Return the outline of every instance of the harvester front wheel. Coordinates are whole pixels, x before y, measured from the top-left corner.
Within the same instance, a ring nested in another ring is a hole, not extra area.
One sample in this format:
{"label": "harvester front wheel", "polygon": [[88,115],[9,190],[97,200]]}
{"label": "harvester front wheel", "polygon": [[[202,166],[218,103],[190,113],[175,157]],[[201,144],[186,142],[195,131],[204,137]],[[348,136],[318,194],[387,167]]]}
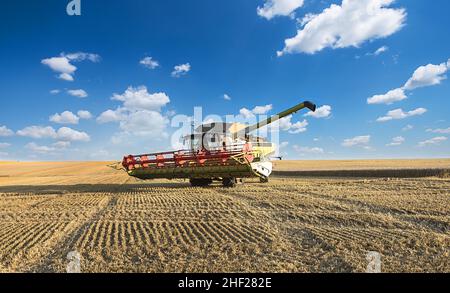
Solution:
{"label": "harvester front wheel", "polygon": [[237,182],[236,178],[232,177],[228,178],[223,178],[222,182],[224,187],[232,188],[236,187],[237,183]]}
{"label": "harvester front wheel", "polygon": [[260,178],[260,183],[268,183],[269,182],[269,178],[267,177],[263,177],[265,178]]}
{"label": "harvester front wheel", "polygon": [[211,183],[212,185],[212,179],[202,178],[191,178],[190,181],[191,186],[196,187],[205,187],[210,185]]}

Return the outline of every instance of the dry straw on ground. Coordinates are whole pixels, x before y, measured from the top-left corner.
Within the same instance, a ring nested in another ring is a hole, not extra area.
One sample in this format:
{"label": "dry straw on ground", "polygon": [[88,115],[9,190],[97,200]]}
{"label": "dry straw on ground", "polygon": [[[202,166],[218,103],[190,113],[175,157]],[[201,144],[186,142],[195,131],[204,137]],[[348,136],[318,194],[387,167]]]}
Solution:
{"label": "dry straw on ground", "polygon": [[[81,255],[81,270],[85,272],[337,272],[365,272],[367,265],[366,252],[376,251],[382,254],[382,270],[388,272],[450,272],[450,179],[436,178],[407,179],[325,179],[273,178],[269,185],[250,182],[235,189],[226,189],[218,185],[208,188],[192,188],[186,183],[174,181],[138,182],[122,173],[106,167],[107,163],[75,163],[4,163],[0,172],[0,271],[14,271],[64,272],[68,261],[66,257],[69,251],[78,251]],[[427,161],[423,167],[449,167],[448,162]],[[301,167],[287,164],[284,168],[298,171]],[[380,169],[380,165],[368,167]]]}

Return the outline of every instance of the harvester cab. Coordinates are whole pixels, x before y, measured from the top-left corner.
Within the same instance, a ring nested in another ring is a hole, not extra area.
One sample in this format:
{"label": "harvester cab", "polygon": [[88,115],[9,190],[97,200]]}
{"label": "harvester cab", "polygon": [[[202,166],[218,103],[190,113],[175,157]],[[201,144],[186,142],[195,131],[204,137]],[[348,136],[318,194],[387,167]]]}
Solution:
{"label": "harvester cab", "polygon": [[185,149],[176,151],[138,155],[130,155],[123,158],[122,165],[129,175],[143,180],[160,178],[171,179],[189,179],[192,186],[207,186],[216,181],[221,181],[225,187],[234,187],[239,179],[253,177],[259,178],[261,182],[267,182],[272,171],[272,163],[269,158],[275,153],[276,147],[272,142],[268,142],[265,138],[252,135],[251,133],[261,128],[306,108],[314,112],[317,106],[310,102],[304,102],[265,120],[249,126],[238,123],[212,123],[200,125],[192,134],[183,137]]}

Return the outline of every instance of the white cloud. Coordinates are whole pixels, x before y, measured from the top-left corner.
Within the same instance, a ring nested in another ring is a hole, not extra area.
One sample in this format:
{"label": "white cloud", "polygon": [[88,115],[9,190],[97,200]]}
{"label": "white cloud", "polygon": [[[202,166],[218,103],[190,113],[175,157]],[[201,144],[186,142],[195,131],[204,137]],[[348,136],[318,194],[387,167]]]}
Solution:
{"label": "white cloud", "polygon": [[58,78],[68,81],[74,81],[73,75],[78,68],[70,62],[78,62],[82,61],[87,60],[94,62],[100,62],[100,55],[95,54],[79,52],[77,53],[66,54],[62,53],[60,56],[56,57],[47,58],[42,60],[41,63],[47,66],[51,69],[59,74]]}
{"label": "white cloud", "polygon": [[78,124],[79,122],[79,117],[71,112],[69,111],[64,111],[63,113],[59,114],[57,113],[51,116],[50,115],[49,121],[60,124]]}
{"label": "white cloud", "polygon": [[309,117],[320,118],[327,118],[331,115],[332,107],[328,105],[324,105],[324,106],[317,108],[315,112],[310,111],[303,116]]}
{"label": "white cloud", "polygon": [[74,90],[68,90],[67,93],[72,96],[80,98],[84,98],[88,97],[88,95],[86,91],[82,89],[78,89]]}
{"label": "white cloud", "polygon": [[402,127],[402,131],[409,131],[413,129],[415,127],[411,125],[406,125],[403,129]]}
{"label": "white cloud", "polygon": [[298,30],[295,37],[285,40],[285,48],[278,52],[278,57],[288,53],[302,53],[313,54],[324,49],[329,47],[334,49],[338,48],[357,47],[363,43],[370,40],[387,37],[400,30],[404,25],[406,18],[406,13],[404,9],[400,9],[388,8],[393,4],[394,0],[343,0],[341,6],[334,4],[327,8],[319,14],[315,15],[310,14],[302,21],[304,27]]}
{"label": "white cloud", "polygon": [[450,126],[449,128],[443,129],[427,129],[427,132],[442,134],[450,134]]}
{"label": "white cloud", "polygon": [[268,113],[268,112],[272,110],[273,106],[271,104],[269,105],[261,106],[257,106],[252,110],[253,114],[258,115],[264,115]]}
{"label": "white cloud", "polygon": [[42,154],[46,154],[54,152],[57,150],[55,147],[43,146],[37,144],[33,142],[32,143],[28,143],[25,147],[27,149],[32,152]]}
{"label": "white cloud", "polygon": [[78,62],[88,60],[95,63],[100,62],[101,58],[98,54],[87,53],[83,52],[76,52],[78,53],[73,53],[62,55],[71,61],[75,61]]}
{"label": "white cloud", "polygon": [[246,119],[254,118],[256,114],[257,115],[264,115],[268,113],[272,108],[272,105],[267,105],[263,106],[257,106],[251,110],[250,110],[246,108],[242,108],[239,112],[242,117]]}
{"label": "white cloud", "polygon": [[83,110],[81,110],[77,112],[78,117],[81,119],[88,120],[94,117],[93,116],[89,111]]}
{"label": "white cloud", "polygon": [[309,124],[307,120],[299,121],[295,123],[291,123],[292,116],[292,115],[281,119],[275,123],[272,127],[276,127],[278,126],[281,130],[285,131],[289,131],[289,133],[294,134],[302,133],[307,131],[307,127]]}
{"label": "white cloud", "polygon": [[169,119],[165,117],[160,113],[156,111],[143,110],[139,110],[131,113],[125,119],[120,122],[120,129],[126,133],[132,134],[138,136],[152,137],[153,138],[157,137],[166,136],[165,130],[167,125],[169,124]]}
{"label": "white cloud", "polygon": [[254,107],[252,110],[245,108],[240,109],[240,115],[244,117],[245,119],[249,119],[255,117],[255,115],[264,115],[266,114],[273,109],[273,107],[270,103],[269,105],[259,106]]}
{"label": "white cloud", "polygon": [[246,119],[249,119],[255,117],[255,116],[252,111],[246,108],[241,108],[239,112],[241,116],[242,116]]}
{"label": "white cloud", "polygon": [[377,56],[382,54],[388,51],[390,49],[386,46],[383,46],[381,47],[374,52],[373,55]]}
{"label": "white cloud", "polygon": [[36,138],[34,139],[51,138],[55,138],[56,136],[56,132],[54,128],[49,126],[48,127],[36,126],[29,126],[17,132],[17,135],[27,137]]}
{"label": "white cloud", "polygon": [[187,64],[183,64],[175,66],[173,72],[171,73],[172,77],[177,77],[177,78],[187,74],[191,69],[191,67],[190,63],[185,63]]}
{"label": "white cloud", "polygon": [[385,146],[398,146],[402,145],[405,141],[405,138],[401,136],[398,136],[393,138],[391,143],[390,143]]}
{"label": "white cloud", "polygon": [[140,61],[139,63],[145,67],[149,69],[154,69],[158,67],[159,67],[159,62],[155,60],[154,61],[152,57],[146,57],[141,60]]}
{"label": "white cloud", "polygon": [[14,136],[14,132],[10,129],[5,126],[0,126],[0,137]]}
{"label": "white cloud", "polygon": [[41,63],[48,66],[49,67],[54,71],[62,74],[64,73],[70,75],[72,75],[77,69],[77,67],[71,64],[69,59],[65,57],[51,57],[53,58],[42,59]]}
{"label": "white cloud", "polygon": [[257,7],[257,13],[258,15],[265,18],[269,20],[277,16],[291,16],[295,10],[303,6],[305,0],[266,0],[263,7]]}
{"label": "white cloud", "polygon": [[122,101],[124,107],[129,110],[147,110],[160,111],[161,108],[167,105],[170,101],[169,97],[164,93],[156,93],[150,94],[145,86],[141,86],[136,88],[130,86],[122,95],[116,94],[113,95],[112,100]]}
{"label": "white cloud", "polygon": [[96,119],[98,123],[103,124],[105,123],[116,122],[126,119],[126,109],[122,108],[119,107],[117,110],[107,110],[100,114],[100,116]]}
{"label": "white cloud", "polygon": [[443,136],[441,137],[436,137],[429,140],[423,141],[419,143],[420,148],[421,147],[424,147],[434,145],[438,145],[443,142],[446,141],[447,141],[448,138]]}
{"label": "white cloud", "polygon": [[417,88],[436,85],[440,84],[442,80],[446,79],[445,73],[449,70],[446,63],[443,63],[439,65],[427,64],[429,65],[419,67],[413,74],[413,75],[406,83],[404,87],[407,90],[413,90]]}
{"label": "white cloud", "polygon": [[62,141],[81,141],[86,142],[90,141],[90,137],[87,133],[74,130],[70,128],[66,127],[61,127],[57,132],[57,136],[56,134],[57,139],[61,140]]}
{"label": "white cloud", "polygon": [[367,100],[368,104],[385,104],[389,105],[395,103],[393,102],[401,101],[405,99],[407,99],[407,97],[403,89],[399,88],[390,91],[387,93],[383,95],[376,95],[372,97]]}
{"label": "white cloud", "polygon": [[368,144],[370,143],[371,137],[372,136],[368,135],[366,136],[358,136],[353,138],[345,139],[342,144],[342,146],[347,147],[361,146],[367,148]]}
{"label": "white cloud", "polygon": [[381,117],[377,119],[377,122],[385,122],[393,120],[399,120],[414,116],[419,116],[425,114],[428,110],[423,108],[419,108],[408,112],[404,112],[402,109],[398,109],[394,110],[388,112],[386,116]]}
{"label": "white cloud", "polygon": [[400,101],[407,99],[405,92],[410,91],[422,87],[437,85],[447,78],[445,74],[450,68],[450,60],[446,63],[442,63],[439,65],[428,64],[428,65],[417,68],[410,79],[406,82],[404,86],[390,91],[384,95],[376,95],[372,97],[367,100],[368,104],[391,104],[395,102]]}
{"label": "white cloud", "polygon": [[59,141],[54,143],[53,142],[52,146],[58,149],[65,149],[69,147],[70,147],[71,143],[70,141]]}
{"label": "white cloud", "polygon": [[108,110],[102,113],[97,119],[97,123],[119,122],[119,128],[121,132],[116,134],[113,138],[114,141],[122,140],[128,135],[142,136],[156,138],[166,137],[165,130],[169,122],[167,116],[171,114],[170,111],[164,115],[161,114],[162,107],[166,106],[170,102],[170,98],[164,93],[149,93],[145,86],[141,86],[136,88],[130,86],[122,95],[114,94],[112,99],[124,103],[115,110]]}
{"label": "white cloud", "polygon": [[51,90],[50,93],[54,95],[59,94],[61,91],[58,89],[53,89],[55,90]]}
{"label": "white cloud", "polygon": [[223,97],[224,100],[230,101],[231,99],[231,98],[228,94],[224,94]]}
{"label": "white cloud", "polygon": [[0,143],[0,148],[6,148],[12,145],[8,143]]}
{"label": "white cloud", "polygon": [[59,75],[58,78],[66,81],[74,81],[74,80],[73,76],[67,73],[63,73]]}
{"label": "white cloud", "polygon": [[293,148],[296,152],[300,153],[317,154],[324,154],[324,149],[317,147],[303,147],[296,145],[294,145]]}
{"label": "white cloud", "polygon": [[89,135],[84,132],[77,131],[67,127],[63,127],[56,131],[53,127],[47,126],[49,127],[35,126],[30,126],[16,132],[19,136],[30,137],[36,139],[53,138],[62,141],[89,141],[90,139]]}
{"label": "white cloud", "polygon": [[285,141],[283,143],[282,141],[279,145],[279,147],[280,149],[285,148],[289,145],[289,142]]}

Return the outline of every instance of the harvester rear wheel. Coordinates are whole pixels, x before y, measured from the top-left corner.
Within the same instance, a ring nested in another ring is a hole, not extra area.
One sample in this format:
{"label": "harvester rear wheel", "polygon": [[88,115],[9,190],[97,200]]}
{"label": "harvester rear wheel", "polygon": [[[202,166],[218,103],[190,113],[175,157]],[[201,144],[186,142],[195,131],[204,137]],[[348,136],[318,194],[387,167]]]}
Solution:
{"label": "harvester rear wheel", "polygon": [[267,177],[263,177],[265,178],[260,178],[260,183],[268,183],[269,182],[269,178]]}
{"label": "harvester rear wheel", "polygon": [[190,181],[191,186],[196,187],[204,187],[208,186],[213,183],[212,179],[204,178],[191,178]]}
{"label": "harvester rear wheel", "polygon": [[223,178],[222,182],[224,187],[232,188],[236,187],[237,183],[237,182],[236,178],[232,177],[228,177],[230,178]]}

